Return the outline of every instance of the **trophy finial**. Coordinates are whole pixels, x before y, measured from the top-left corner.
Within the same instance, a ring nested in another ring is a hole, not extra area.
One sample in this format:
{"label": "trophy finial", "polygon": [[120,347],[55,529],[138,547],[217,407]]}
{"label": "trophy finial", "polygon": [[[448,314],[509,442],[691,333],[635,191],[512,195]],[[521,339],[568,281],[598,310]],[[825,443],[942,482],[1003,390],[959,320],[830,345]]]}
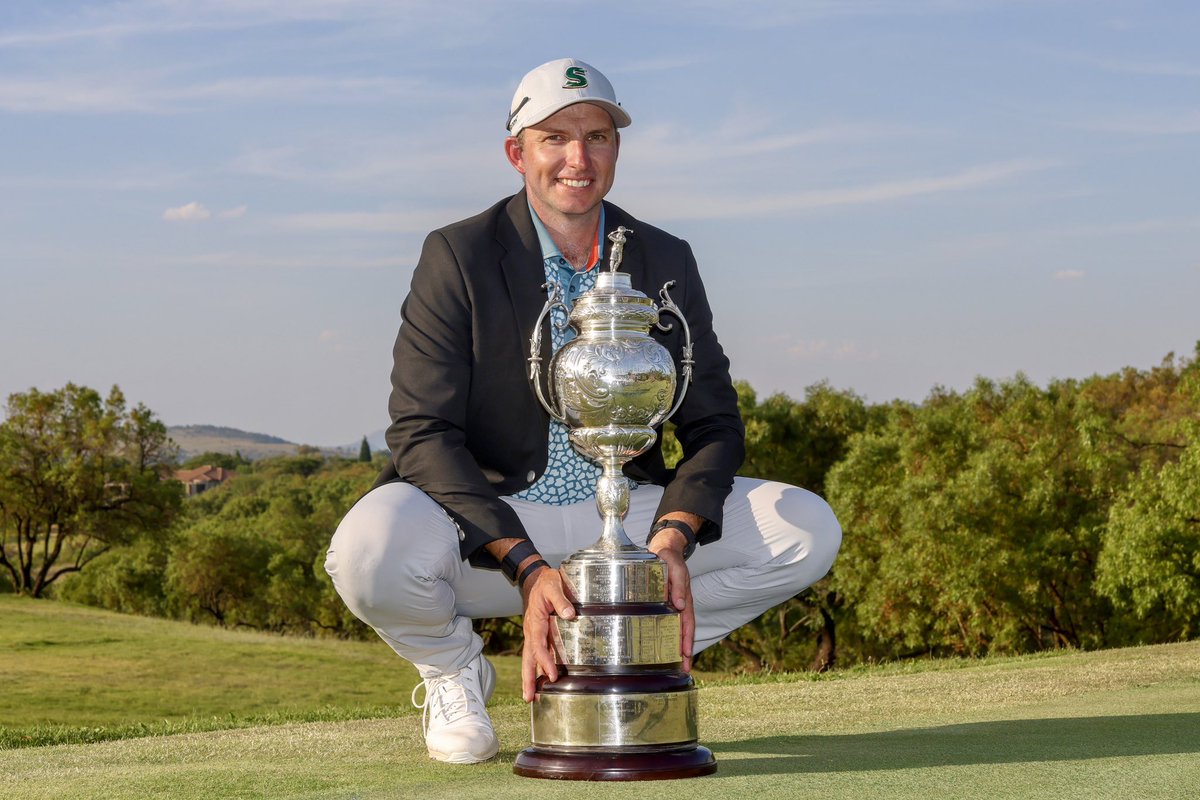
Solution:
{"label": "trophy finial", "polygon": [[625,234],[630,234],[634,231],[623,226],[619,226],[616,230],[606,236],[613,244],[610,255],[610,272],[616,273],[623,258],[623,252],[625,243],[627,238]]}

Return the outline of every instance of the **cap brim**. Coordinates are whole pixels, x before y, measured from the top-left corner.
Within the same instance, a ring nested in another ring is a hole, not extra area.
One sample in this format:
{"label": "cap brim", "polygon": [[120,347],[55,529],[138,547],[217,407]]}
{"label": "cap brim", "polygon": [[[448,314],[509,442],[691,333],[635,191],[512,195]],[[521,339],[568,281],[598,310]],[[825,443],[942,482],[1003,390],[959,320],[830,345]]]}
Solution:
{"label": "cap brim", "polygon": [[544,121],[566,107],[580,103],[588,103],[602,107],[608,112],[613,121],[616,128],[628,127],[631,123],[631,117],[622,107],[608,100],[601,98],[585,98],[572,99],[559,103],[553,104],[530,115],[528,120],[520,119],[520,127],[514,131],[514,135],[525,128],[534,126]]}

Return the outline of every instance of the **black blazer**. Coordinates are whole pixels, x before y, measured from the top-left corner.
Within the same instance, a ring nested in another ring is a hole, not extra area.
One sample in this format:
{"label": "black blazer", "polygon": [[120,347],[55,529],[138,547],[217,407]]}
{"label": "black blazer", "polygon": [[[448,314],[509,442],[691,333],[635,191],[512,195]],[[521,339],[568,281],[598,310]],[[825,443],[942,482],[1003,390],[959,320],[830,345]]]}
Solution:
{"label": "black blazer", "polygon": [[[528,537],[515,513],[499,497],[521,491],[536,481],[547,468],[549,418],[528,383],[528,343],[546,298],[543,258],[524,190],[476,216],[433,232],[427,238],[401,313],[402,321],[395,344],[387,439],[394,463],[380,475],[376,485],[400,479],[419,487],[443,507],[459,528],[462,556],[477,566],[497,566],[482,545],[499,538]],[[621,225],[631,229],[620,270],[631,275],[633,286],[653,298],[666,281],[677,281],[670,294],[686,316],[693,336],[695,375],[685,401],[672,419],[685,456],[675,471],[664,467],[660,443],[625,466],[627,476],[667,487],[657,513],[689,511],[707,519],[698,538],[702,544],[719,538],[723,504],[744,456],[744,432],[726,358],[712,329],[712,314],[688,244],[605,203],[605,222],[610,231]],[[667,334],[651,330],[679,364],[683,343],[680,324]],[[543,382],[551,356],[548,320],[543,331]]]}

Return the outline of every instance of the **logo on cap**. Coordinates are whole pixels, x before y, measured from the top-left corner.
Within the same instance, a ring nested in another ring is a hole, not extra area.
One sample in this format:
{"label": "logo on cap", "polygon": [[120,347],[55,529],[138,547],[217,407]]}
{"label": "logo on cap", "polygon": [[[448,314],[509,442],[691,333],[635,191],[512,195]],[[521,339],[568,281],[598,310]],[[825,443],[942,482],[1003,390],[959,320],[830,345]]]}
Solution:
{"label": "logo on cap", "polygon": [[567,89],[581,89],[588,86],[588,82],[585,67],[573,66],[565,69],[565,76],[566,80],[562,88]]}

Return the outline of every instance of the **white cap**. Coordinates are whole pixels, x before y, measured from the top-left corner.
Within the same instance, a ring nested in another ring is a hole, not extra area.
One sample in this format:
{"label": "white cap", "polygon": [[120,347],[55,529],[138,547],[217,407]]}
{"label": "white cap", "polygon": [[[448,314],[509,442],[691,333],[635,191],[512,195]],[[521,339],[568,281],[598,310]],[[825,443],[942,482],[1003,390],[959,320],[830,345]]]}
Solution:
{"label": "white cap", "polygon": [[604,108],[613,119],[616,128],[627,127],[631,122],[630,115],[618,104],[612,85],[600,71],[580,60],[567,58],[548,62],[527,73],[519,85],[510,106],[508,129],[512,136],[516,136],[525,128],[541,122],[569,105],[581,102],[593,103]]}

